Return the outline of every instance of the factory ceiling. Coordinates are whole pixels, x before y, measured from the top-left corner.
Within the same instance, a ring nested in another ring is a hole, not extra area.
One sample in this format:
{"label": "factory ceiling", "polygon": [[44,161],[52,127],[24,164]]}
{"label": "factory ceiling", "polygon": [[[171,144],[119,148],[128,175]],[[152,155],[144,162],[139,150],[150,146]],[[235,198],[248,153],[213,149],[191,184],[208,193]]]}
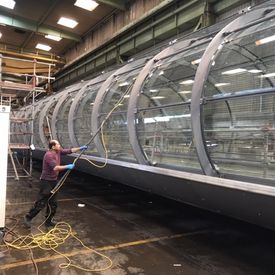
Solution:
{"label": "factory ceiling", "polygon": [[[126,8],[126,1],[122,0],[97,0],[98,6],[92,11],[81,8],[75,5],[77,1],[75,0],[14,0],[2,1],[15,4],[13,9],[2,6],[0,0],[0,53],[6,56],[20,56],[24,58],[33,57],[41,61],[45,61],[53,60],[59,64],[63,64],[62,56],[71,45],[77,41],[81,41],[82,37],[86,35],[92,28],[103,20],[116,9],[122,10]],[[64,26],[57,23],[61,17],[75,20],[78,24],[73,28]],[[13,71],[17,68],[14,61],[3,62],[4,67],[10,66]],[[39,43],[50,47],[49,52],[35,48]],[[60,42],[44,37],[47,35],[53,35],[55,39],[61,38]],[[23,72],[23,68],[19,68]],[[86,2],[85,0],[78,1]]]}
{"label": "factory ceiling", "polygon": [[[95,4],[97,6],[92,10],[88,10],[78,6],[92,0],[0,0],[0,55],[2,53],[1,80],[20,82],[28,75],[32,75],[35,67],[35,73],[48,74],[49,66],[38,62],[42,62],[56,64],[51,67],[51,74],[66,63],[63,57],[67,50],[75,43],[81,41],[84,36],[97,25],[104,21],[104,19],[117,10],[126,10],[126,0],[97,0]],[[77,22],[74,28],[64,26],[58,23],[61,17],[73,20]],[[39,63],[18,61],[18,59],[29,60],[35,60]],[[40,43],[49,49],[43,50],[37,48]],[[60,41],[46,38],[47,35],[53,36]]]}

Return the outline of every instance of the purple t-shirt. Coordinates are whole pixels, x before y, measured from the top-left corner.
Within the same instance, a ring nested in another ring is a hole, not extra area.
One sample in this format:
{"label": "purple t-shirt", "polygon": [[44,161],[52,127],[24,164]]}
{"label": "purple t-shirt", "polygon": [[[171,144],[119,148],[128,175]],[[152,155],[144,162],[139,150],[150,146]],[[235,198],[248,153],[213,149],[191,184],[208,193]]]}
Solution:
{"label": "purple t-shirt", "polygon": [[58,152],[51,150],[47,151],[44,156],[43,161],[42,173],[40,179],[44,180],[53,181],[57,180],[57,179],[59,172],[60,171],[55,171],[53,170],[55,166],[59,166],[60,164],[60,155],[70,154],[72,153],[71,149],[62,149]]}

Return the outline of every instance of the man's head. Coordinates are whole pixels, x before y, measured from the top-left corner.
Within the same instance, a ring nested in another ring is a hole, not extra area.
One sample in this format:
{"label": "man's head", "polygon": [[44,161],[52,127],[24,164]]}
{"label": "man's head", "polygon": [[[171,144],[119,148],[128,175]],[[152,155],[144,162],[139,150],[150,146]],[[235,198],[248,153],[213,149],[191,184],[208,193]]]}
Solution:
{"label": "man's head", "polygon": [[61,147],[58,141],[56,140],[50,140],[49,144],[49,148],[50,150],[59,151],[61,150]]}

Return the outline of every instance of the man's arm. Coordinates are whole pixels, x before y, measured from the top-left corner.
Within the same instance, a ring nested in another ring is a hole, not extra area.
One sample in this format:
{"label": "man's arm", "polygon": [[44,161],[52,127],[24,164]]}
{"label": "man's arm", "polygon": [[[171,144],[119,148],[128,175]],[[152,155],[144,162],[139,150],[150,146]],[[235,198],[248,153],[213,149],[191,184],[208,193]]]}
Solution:
{"label": "man's arm", "polygon": [[85,145],[82,146],[74,148],[71,148],[72,153],[73,153],[80,151],[85,150],[89,147]]}
{"label": "man's arm", "polygon": [[85,150],[89,147],[85,145],[82,146],[69,149],[62,149],[61,152],[62,155],[68,154],[75,153],[79,151]]}
{"label": "man's arm", "polygon": [[[53,170],[56,171],[63,171],[68,169],[71,170],[74,168],[74,164],[71,164],[67,165],[61,165],[55,166]],[[73,165],[73,167],[69,166],[72,165]]]}
{"label": "man's arm", "polygon": [[[52,155],[47,155],[45,160],[48,164],[50,169],[52,169],[54,171],[61,171],[69,169],[70,170],[74,169],[75,165],[74,163],[66,165],[57,165],[57,163],[56,158]],[[70,149],[69,151],[71,151]]]}
{"label": "man's arm", "polygon": [[75,153],[81,150],[80,147],[74,147],[76,148],[71,148],[72,153]]}

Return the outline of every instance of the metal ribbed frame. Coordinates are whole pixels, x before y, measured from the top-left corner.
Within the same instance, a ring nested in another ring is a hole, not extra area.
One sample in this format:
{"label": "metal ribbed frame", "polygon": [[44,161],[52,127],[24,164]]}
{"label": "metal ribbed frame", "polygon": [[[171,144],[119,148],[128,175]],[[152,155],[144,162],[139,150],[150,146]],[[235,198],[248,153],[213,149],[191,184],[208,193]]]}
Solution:
{"label": "metal ribbed frame", "polygon": [[130,138],[130,143],[133,149],[135,156],[140,164],[151,165],[145,154],[142,147],[139,142],[138,137],[136,126],[136,118],[138,105],[138,101],[139,97],[142,92],[143,85],[147,77],[154,67],[155,64],[159,61],[175,54],[180,51],[184,51],[187,47],[192,47],[195,40],[191,39],[190,40],[186,40],[170,46],[162,51],[147,62],[147,63],[141,71],[137,78],[133,87],[129,101],[127,116],[129,136]]}
{"label": "metal ribbed frame", "polygon": [[[39,118],[40,110],[44,103],[46,99],[41,100],[43,101],[38,102],[38,103],[35,107],[35,109],[33,113],[34,120],[36,120],[37,118],[38,122],[39,125]],[[34,143],[35,147],[39,147],[37,142],[39,139],[39,143],[43,144],[39,133],[40,132],[39,129],[34,129],[34,132],[38,130],[37,134],[33,135],[36,137],[34,137],[34,141],[36,141],[36,143]],[[34,122],[33,120],[33,125],[34,123]]]}
{"label": "metal ribbed frame", "polygon": [[[80,104],[81,104],[80,100],[84,93],[85,93],[88,86],[94,85],[100,82],[102,82],[108,77],[109,73],[105,73],[105,74],[99,76],[85,83],[84,84],[84,85],[79,91],[75,97],[70,109],[69,113],[68,118],[69,123],[68,124],[69,134],[72,145],[76,147],[80,145],[77,141],[75,132],[74,131],[75,118],[75,114],[79,105]],[[89,139],[88,137],[87,141]]]}
{"label": "metal ribbed frame", "polygon": [[[202,101],[203,89],[211,68],[211,65],[217,56],[216,53],[221,50],[223,39],[224,41],[226,33],[232,33],[232,30],[237,30],[244,27],[244,28],[250,23],[254,21],[264,19],[267,10],[274,9],[274,6],[269,6],[269,7],[257,9],[249,12],[236,19],[225,27],[216,35],[212,41],[208,46],[203,55],[195,76],[195,81],[193,85],[191,103],[191,117],[192,127],[194,138],[194,144],[196,148],[199,160],[203,171],[206,175],[213,176],[218,176],[219,174],[214,165],[207,151],[207,148],[204,139],[201,112],[202,114]],[[271,12],[267,14],[270,16]]]}
{"label": "metal ribbed frame", "polygon": [[[117,70],[107,78],[98,92],[98,93],[96,97],[94,106],[92,114],[92,133],[95,133],[100,126],[100,122],[99,120],[102,107],[103,100],[106,94],[108,93],[109,89],[116,77],[130,70],[135,66],[136,66],[141,63],[144,62],[144,59],[139,59],[139,60],[129,63]],[[100,155],[100,156],[105,157],[105,152],[101,139],[99,135],[97,135],[94,141],[96,145],[96,147]]]}
{"label": "metal ribbed frame", "polygon": [[62,95],[59,99],[59,101],[56,105],[54,109],[54,111],[52,117],[52,123],[51,125],[52,129],[52,133],[53,139],[57,139],[57,130],[56,125],[58,118],[57,120],[60,110],[61,106],[62,108],[63,103],[66,99],[69,93],[75,90],[76,90],[83,85],[85,84],[80,82],[67,88],[66,90],[62,91]]}
{"label": "metal ribbed frame", "polygon": [[39,131],[40,139],[45,148],[48,148],[48,141],[45,136],[43,127],[45,118],[47,116],[48,110],[55,102],[59,100],[59,99],[62,95],[60,92],[59,94],[52,96],[49,100],[45,105],[41,112],[40,111],[39,118]]}

